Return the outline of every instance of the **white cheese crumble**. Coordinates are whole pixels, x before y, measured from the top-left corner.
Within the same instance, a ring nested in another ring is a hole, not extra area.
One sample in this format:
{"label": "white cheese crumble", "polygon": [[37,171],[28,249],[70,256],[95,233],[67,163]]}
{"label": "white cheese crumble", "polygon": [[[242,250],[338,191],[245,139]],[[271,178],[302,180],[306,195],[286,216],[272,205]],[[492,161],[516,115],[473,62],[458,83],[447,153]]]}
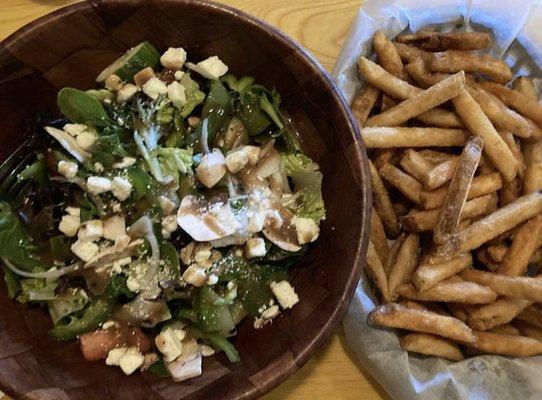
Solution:
{"label": "white cheese crumble", "polygon": [[282,281],[280,282],[271,282],[270,286],[273,293],[277,299],[280,304],[282,308],[287,309],[291,308],[300,301],[298,296],[293,288],[288,281]]}
{"label": "white cheese crumble", "polygon": [[58,162],[58,172],[62,175],[67,178],[74,178],[76,175],[78,171],[78,165],[74,162],[62,160]]}

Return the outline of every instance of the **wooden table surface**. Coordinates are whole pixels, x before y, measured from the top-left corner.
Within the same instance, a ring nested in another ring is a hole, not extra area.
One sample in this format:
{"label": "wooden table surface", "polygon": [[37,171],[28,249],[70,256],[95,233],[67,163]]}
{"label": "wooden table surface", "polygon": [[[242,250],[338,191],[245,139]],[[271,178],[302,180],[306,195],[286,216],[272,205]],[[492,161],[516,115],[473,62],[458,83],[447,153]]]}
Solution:
{"label": "wooden table surface", "polygon": [[[315,55],[327,70],[331,70],[352,21],[362,0],[226,0],[222,2],[243,10],[272,24],[300,43]],[[267,400],[340,400],[361,399],[368,400],[389,398],[384,391],[354,359],[354,355],[349,350],[340,327],[331,341],[312,358],[307,364],[284,383],[262,399]],[[4,38],[17,29],[36,18],[63,6],[76,2],[76,0],[0,0],[0,39]]]}

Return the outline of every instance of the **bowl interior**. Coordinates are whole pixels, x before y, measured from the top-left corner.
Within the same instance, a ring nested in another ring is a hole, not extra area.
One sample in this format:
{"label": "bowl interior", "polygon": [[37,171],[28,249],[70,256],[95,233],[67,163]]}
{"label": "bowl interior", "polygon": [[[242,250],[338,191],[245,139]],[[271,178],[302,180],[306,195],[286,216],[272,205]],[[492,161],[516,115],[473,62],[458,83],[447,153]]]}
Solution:
{"label": "bowl interior", "polygon": [[305,150],[320,164],[324,177],[324,197],[328,213],[320,238],[300,264],[294,268],[292,280],[302,302],[262,330],[255,331],[248,320],[243,323],[234,342],[241,354],[242,362],[231,365],[223,355],[205,359],[203,376],[183,383],[160,380],[148,374],[137,374],[127,377],[117,368],[108,368],[102,363],[84,363],[76,343],[56,343],[47,336],[51,324],[44,310],[22,306],[9,300],[4,289],[0,294],[0,388],[15,397],[58,399],[245,399],[257,397],[275,386],[300,367],[329,336],[340,319],[358,280],[367,245],[368,213],[370,209],[365,149],[357,141],[359,135],[342,99],[319,65],[292,42],[272,28],[236,11],[210,3],[195,1],[171,1],[116,0],[79,3],[58,11],[32,23],[5,40],[0,48],[0,132],[3,144],[0,148],[0,160],[5,159],[31,130],[37,113],[43,111],[56,112],[55,100],[57,90],[62,87],[91,88],[98,73],[128,48],[147,39],[160,50],[173,46],[182,46],[188,51],[189,59],[198,61],[211,55],[218,55],[236,75],[252,75],[263,85],[276,88],[281,93],[284,107],[291,116],[301,135]]}

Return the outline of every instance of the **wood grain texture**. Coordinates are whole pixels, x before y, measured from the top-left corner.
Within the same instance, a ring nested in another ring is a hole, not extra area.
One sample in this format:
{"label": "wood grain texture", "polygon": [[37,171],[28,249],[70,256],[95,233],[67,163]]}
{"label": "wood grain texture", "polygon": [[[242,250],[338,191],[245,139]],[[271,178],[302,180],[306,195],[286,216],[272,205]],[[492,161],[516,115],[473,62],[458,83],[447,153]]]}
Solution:
{"label": "wood grain texture", "polygon": [[[330,70],[339,51],[351,22],[360,4],[359,0],[322,0],[318,1],[304,0],[293,1],[287,0],[230,0],[224,2],[265,20],[280,29],[303,45],[316,56],[326,69]],[[265,400],[344,399],[372,399],[387,398],[382,390],[370,379],[369,375],[355,364],[349,353],[340,329],[331,342],[286,382],[264,397]],[[55,9],[76,2],[68,0],[2,0],[0,11],[0,40],[32,20]]]}

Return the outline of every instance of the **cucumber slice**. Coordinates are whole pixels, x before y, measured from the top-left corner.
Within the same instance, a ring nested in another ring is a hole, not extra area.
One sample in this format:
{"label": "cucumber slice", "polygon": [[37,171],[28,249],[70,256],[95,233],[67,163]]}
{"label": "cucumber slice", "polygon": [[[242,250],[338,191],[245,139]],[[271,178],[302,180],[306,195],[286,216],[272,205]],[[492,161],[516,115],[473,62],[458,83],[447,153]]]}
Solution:
{"label": "cucumber slice", "polygon": [[112,74],[119,76],[123,82],[133,82],[133,77],[136,73],[147,67],[153,68],[160,63],[160,54],[150,42],[146,41],[134,47],[129,50],[118,59],[102,71],[96,79],[96,82],[102,83]]}

